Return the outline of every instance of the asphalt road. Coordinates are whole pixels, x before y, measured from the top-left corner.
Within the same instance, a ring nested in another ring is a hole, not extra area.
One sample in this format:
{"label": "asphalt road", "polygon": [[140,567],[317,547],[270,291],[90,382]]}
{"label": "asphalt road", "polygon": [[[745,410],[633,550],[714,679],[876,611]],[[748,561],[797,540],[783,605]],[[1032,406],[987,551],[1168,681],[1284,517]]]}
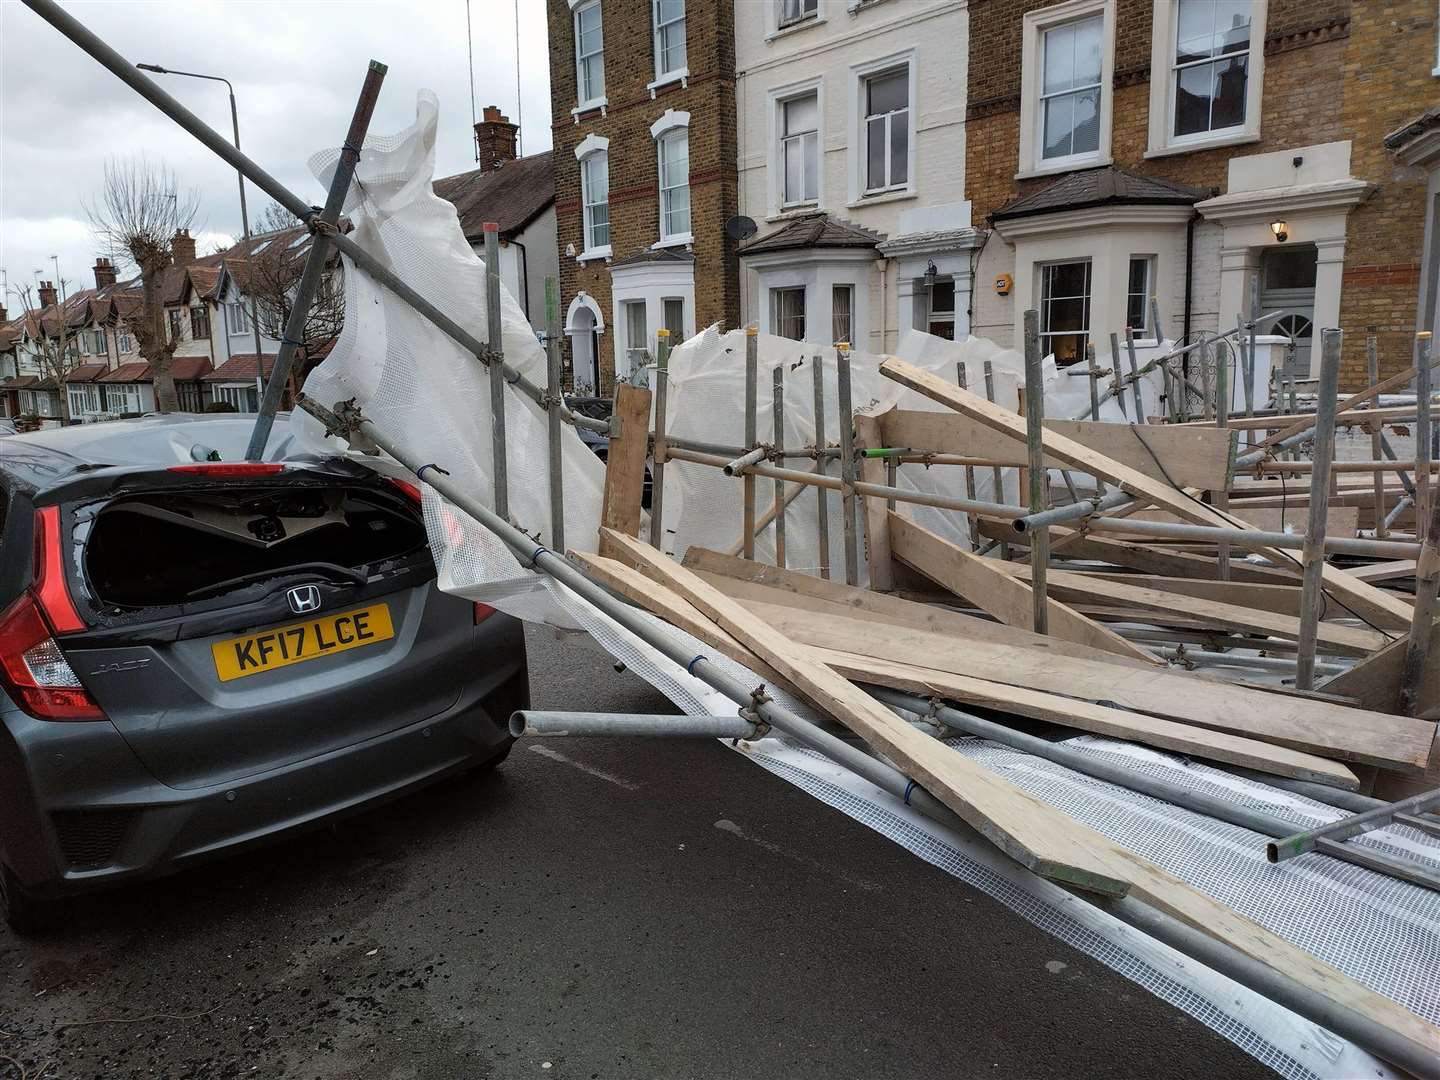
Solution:
{"label": "asphalt road", "polygon": [[[1244,1077],[1271,1074],[1218,1036],[967,887],[713,742],[555,740],[519,746],[497,774],[458,780],[282,845],[78,904],[70,929],[43,940],[19,941],[0,926],[0,1079],[168,1077],[599,1078]],[[668,704],[631,674],[616,674],[602,656],[531,633],[536,706],[660,712]]]}

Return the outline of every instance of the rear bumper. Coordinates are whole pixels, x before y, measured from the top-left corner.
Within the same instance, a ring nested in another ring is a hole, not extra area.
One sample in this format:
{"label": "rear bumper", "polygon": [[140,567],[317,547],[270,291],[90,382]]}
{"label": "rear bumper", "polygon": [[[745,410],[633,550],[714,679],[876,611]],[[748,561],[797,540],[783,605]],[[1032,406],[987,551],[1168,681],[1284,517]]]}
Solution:
{"label": "rear bumper", "polygon": [[117,730],[109,722],[45,723],[16,712],[0,713],[0,852],[27,890],[42,896],[60,896],[161,874],[394,798],[446,775],[490,760],[507,749],[509,712],[528,705],[528,678],[522,624],[498,615],[485,623],[485,667],[469,680],[457,703],[445,712],[373,738],[262,773],[211,786],[179,789],[160,784],[141,764]]}

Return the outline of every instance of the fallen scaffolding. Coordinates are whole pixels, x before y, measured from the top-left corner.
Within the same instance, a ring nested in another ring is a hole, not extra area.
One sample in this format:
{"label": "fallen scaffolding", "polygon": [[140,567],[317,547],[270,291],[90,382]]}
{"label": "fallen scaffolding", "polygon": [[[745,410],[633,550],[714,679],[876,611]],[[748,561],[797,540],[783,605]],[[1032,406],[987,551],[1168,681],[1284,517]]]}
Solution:
{"label": "fallen scaffolding", "polygon": [[[1399,414],[1355,407],[1379,399],[1384,383],[1335,406],[1340,334],[1323,335],[1318,415],[1297,414],[1293,370],[1281,379],[1284,416],[1256,412],[1254,320],[1140,363],[1127,331],[1125,376],[1114,339],[1108,369],[1088,357],[1089,420],[1046,420],[1047,389],[1032,312],[1026,315],[1023,415],[1003,402],[987,359],[984,397],[967,390],[981,375],[962,364],[953,383],[900,358],[860,362],[848,347],[806,351],[814,386],[808,439],[794,440],[798,396],[786,397],[784,364],[768,361],[774,442],[761,443],[761,339],[745,331],[741,445],[674,436],[668,394],[683,384],[662,334],[654,390],[619,385],[601,497],[576,489],[573,425],[598,426],[564,407],[554,333],[546,357],[511,323],[488,231],[485,313],[432,302],[357,240],[333,232],[342,200],[379,198],[350,182],[383,67],[373,64],[346,144],[323,165],[331,191],[323,212],[309,207],[138,72],[50,0],[25,3],[304,221],[319,238],[326,236],[347,260],[347,289],[376,288],[483,366],[490,396],[469,430],[487,435],[482,446],[416,431],[384,389],[399,367],[390,354],[378,374],[343,367],[364,350],[351,328],[310,384],[319,395],[299,402],[327,433],[386,469],[407,469],[425,487],[427,520],[445,588],[543,596],[597,634],[616,634],[651,651],[656,681],[696,679],[732,702],[736,712],[675,720],[676,731],[754,741],[774,730],[961,835],[976,833],[1025,869],[1414,1075],[1440,1076],[1440,1014],[1419,1015],[1246,916],[1028,787],[982,751],[993,744],[1268,837],[1277,854],[1305,846],[1407,879],[1402,889],[1435,885],[1433,796],[1376,805],[1365,795],[1436,774],[1437,665],[1429,655],[1440,566],[1440,516],[1430,495],[1429,338],[1418,343],[1416,404]],[[1300,789],[1362,818],[1297,833],[1286,818],[1100,762],[1023,729],[1026,722],[1116,738],[1263,775],[1274,790]],[[1330,511],[1352,508],[1330,465],[1336,423],[1393,423],[1413,417],[1418,437],[1413,477],[1403,486],[1422,536],[1399,535],[1379,452],[1366,464],[1378,537],[1328,534]],[[675,503],[688,488],[682,469],[740,481],[739,557],[691,545],[673,559]],[[1250,527],[1239,469],[1285,462],[1284,478],[1309,476],[1304,534]],[[807,488],[815,488],[813,575],[786,564],[802,537],[786,524]],[[929,410],[851,408],[861,373],[868,393],[883,382]],[[517,728],[629,728],[635,719],[516,716]],[[264,456],[284,377],[277,361],[250,455]],[[1196,642],[1249,678],[1215,679],[1188,671]],[[1229,423],[1229,356],[1237,356],[1246,416]],[[1223,362],[1196,387],[1186,358],[1214,351]],[[1370,576],[1327,560],[1330,555],[1391,560]],[[910,473],[961,469],[965,484],[919,485]],[[509,481],[512,465],[538,476],[532,456],[547,461],[544,489]],[[1135,422],[1101,423],[1101,408],[1128,395]],[[641,503],[647,457],[653,462],[655,499],[647,528]],[[1369,831],[1383,820],[1402,838],[1377,855]],[[1280,457],[1314,441],[1308,470]],[[475,406],[467,374],[453,370],[464,409]],[[768,512],[758,514],[759,478],[775,485]],[[1188,424],[1194,401],[1211,402],[1208,422]],[[1056,474],[1070,502],[1049,509]],[[811,471],[773,463],[810,457]],[[1315,673],[1346,667],[1316,689]],[[478,548],[479,577],[462,573]],[[1237,453],[1241,424],[1253,451]]]}

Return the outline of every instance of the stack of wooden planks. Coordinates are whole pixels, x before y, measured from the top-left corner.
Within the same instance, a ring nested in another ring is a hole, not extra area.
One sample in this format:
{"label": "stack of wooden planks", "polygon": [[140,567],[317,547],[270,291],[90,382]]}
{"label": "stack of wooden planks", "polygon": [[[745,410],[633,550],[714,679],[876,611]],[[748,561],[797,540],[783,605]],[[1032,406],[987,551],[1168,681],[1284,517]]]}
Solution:
{"label": "stack of wooden planks", "polygon": [[[1237,432],[1219,427],[1046,421],[1038,439],[1046,468],[1084,475],[1095,490],[1120,489],[1131,498],[1104,531],[1081,519],[1048,526],[1048,556],[1035,563],[1032,536],[981,510],[945,511],[947,528],[936,525],[936,512],[843,487],[859,479],[875,489],[883,465],[859,455],[841,483],[856,516],[870,588],[693,546],[677,561],[638,539],[645,444],[611,447],[600,554],[570,553],[594,579],[838,722],[1023,865],[1070,886],[1110,895],[1133,895],[1440,1053],[1439,1031],[903,720],[865,690],[880,686],[985,712],[999,722],[1105,735],[1231,767],[1390,798],[1440,784],[1440,656],[1426,660],[1414,703],[1402,710],[1397,699],[1419,593],[1440,574],[1440,559],[1429,544],[1413,559],[1316,559],[1316,588],[1306,592],[1299,552],[1270,538],[1304,517],[1310,492],[1293,478],[1280,503],[1236,481]],[[1028,468],[1025,417],[892,357],[879,372],[944,408],[849,416],[858,455],[875,448],[921,467]],[[1364,500],[1343,486],[1327,493],[1330,536],[1355,537]],[[1170,541],[1143,530],[1146,521],[1206,527],[1202,540]],[[1303,692],[1287,676],[1304,650],[1328,679]]]}

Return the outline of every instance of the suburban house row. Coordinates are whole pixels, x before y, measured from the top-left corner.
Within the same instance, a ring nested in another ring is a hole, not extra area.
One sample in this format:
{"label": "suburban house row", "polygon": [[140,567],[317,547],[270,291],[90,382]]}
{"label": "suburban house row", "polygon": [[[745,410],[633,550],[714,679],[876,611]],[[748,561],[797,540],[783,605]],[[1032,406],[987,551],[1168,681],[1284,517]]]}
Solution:
{"label": "suburban house row", "polygon": [[892,351],[905,329],[1018,344],[1025,310],[1039,309],[1044,348],[1065,365],[1129,329],[1143,342],[1232,327],[1255,309],[1283,314],[1266,327],[1277,342],[1295,340],[1303,377],[1315,326],[1346,329],[1344,382],[1365,382],[1364,335],[1375,332],[1386,372],[1408,367],[1414,331],[1436,325],[1440,169],[1440,35],[1433,0],[548,0],[554,180],[565,354],[577,387],[607,388],[653,356],[659,327],[684,336],[711,324],[756,324],[763,333],[875,352]]}
{"label": "suburban house row", "polygon": [[[1315,327],[1346,329],[1344,385],[1365,383],[1365,335],[1376,335],[1383,375],[1409,366],[1415,330],[1436,329],[1440,266],[1440,5],[1432,0],[555,0],[547,0],[553,150],[518,157],[519,128],[491,105],[474,129],[475,170],[435,181],[477,251],[486,220],[500,223],[501,273],[540,337],[547,333],[545,280],[558,278],[561,345],[572,392],[603,395],[653,360],[661,327],[680,339],[715,323],[871,352],[893,351],[906,330],[1018,344],[1025,310],[1038,309],[1043,347],[1064,366],[1130,332],[1142,346],[1232,327],[1257,312],[1278,313],[1260,335],[1272,348],[1293,345],[1302,377],[1318,360]],[[44,297],[37,318],[0,319],[0,407],[10,414],[59,415],[62,393],[72,418],[152,409],[151,373],[123,328],[140,292],[100,258],[93,289]],[[300,260],[309,235],[298,228],[256,236],[216,255],[196,257],[193,240],[177,236],[165,297],[183,405],[253,410],[278,345],[279,325],[253,326],[246,272],[281,252]],[[72,368],[58,380],[35,361],[38,335],[69,332]]]}

